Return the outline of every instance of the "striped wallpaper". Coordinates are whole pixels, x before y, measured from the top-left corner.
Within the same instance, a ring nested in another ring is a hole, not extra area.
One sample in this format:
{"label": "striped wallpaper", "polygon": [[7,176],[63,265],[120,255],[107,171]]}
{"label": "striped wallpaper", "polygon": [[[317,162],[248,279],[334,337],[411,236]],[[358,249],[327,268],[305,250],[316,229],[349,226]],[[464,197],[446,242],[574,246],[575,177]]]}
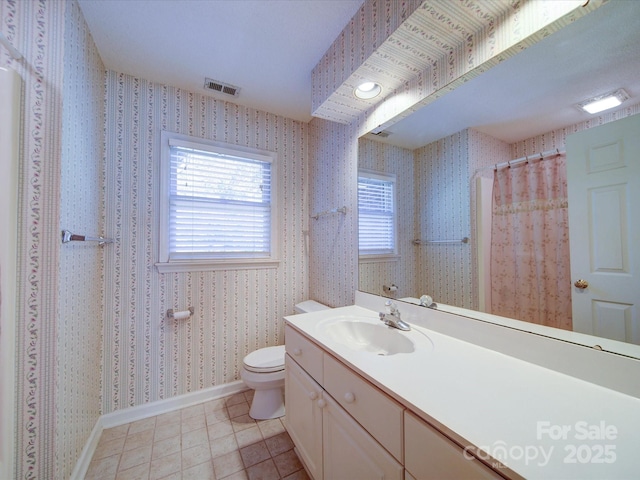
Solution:
{"label": "striped wallpaper", "polygon": [[[359,140],[358,167],[379,172],[396,175],[397,189],[396,195],[398,216],[398,252],[400,259],[380,262],[359,262],[358,285],[360,291],[398,298],[414,295],[419,289],[417,283],[420,269],[418,260],[419,248],[412,244],[412,240],[419,235],[415,228],[416,202],[414,192],[414,155],[412,151],[378,142],[363,137]],[[398,291],[391,295],[383,290],[383,285],[389,286],[394,284],[398,287]]]}
{"label": "striped wallpaper", "polygon": [[[309,297],[333,306],[350,304],[358,284],[356,175],[358,160],[358,139],[378,118],[371,111],[347,126],[318,118],[306,124],[115,72],[105,72],[75,0],[3,0],[0,4],[0,29],[26,57],[17,62],[0,48],[0,65],[15,68],[24,80],[20,215],[17,344],[16,478],[67,478],[95,421],[100,414],[235,380],[242,357],[251,349],[282,342],[282,316],[291,312],[295,303]],[[277,152],[280,165],[280,217],[283,225],[282,262],[277,269],[158,274],[154,266],[157,249],[157,165],[159,132],[163,129]],[[365,38],[386,39],[418,2],[404,2],[406,11],[376,17],[375,23],[361,18],[347,27],[354,41],[348,49],[338,48],[330,61],[359,66]],[[510,147],[514,157],[556,147],[573,128],[588,128],[613,116],[639,114],[637,105],[620,113],[520,142]],[[467,148],[467,170],[488,151],[503,151],[502,145],[485,147],[484,140],[471,130],[443,141],[438,159]],[[116,243],[108,246],[60,245],[60,228],[115,237]],[[171,322],[164,317],[166,309],[194,306],[196,315],[188,322]],[[309,220],[310,214],[345,205],[348,213]],[[329,77],[322,74],[313,91],[332,92]],[[391,1],[366,0],[364,9],[383,8]],[[411,83],[402,88],[407,93],[422,92],[423,86]],[[468,227],[461,213],[459,226]]]}
{"label": "striped wallpaper", "polygon": [[[58,290],[58,310],[56,330],[55,463],[55,478],[68,478],[101,412],[100,403],[102,392],[100,375],[102,364],[100,353],[102,346],[103,295],[103,265],[104,253],[108,246],[101,247],[94,243],[73,242],[61,246],[57,286]],[[76,233],[95,236],[103,234],[104,226],[104,162],[103,158],[104,138],[104,67],[76,2],[68,2],[65,11],[63,101],[61,143],[62,149],[60,179],[60,227]]]}
{"label": "striped wallpaper", "polygon": [[[245,355],[254,349],[283,343],[283,316],[292,313],[295,304],[308,297],[308,263],[305,232],[308,228],[307,187],[308,126],[303,123],[218,100],[208,96],[109,71],[106,76],[106,137],[105,232],[117,242],[105,249],[105,295],[102,409],[104,413],[230,382],[239,378],[239,368]],[[281,227],[281,264],[275,269],[236,270],[207,272],[159,273],[154,265],[158,254],[158,237],[160,134],[162,130],[276,152],[278,165],[279,218]],[[183,309],[195,307],[195,315],[186,322],[166,319],[167,308]]]}

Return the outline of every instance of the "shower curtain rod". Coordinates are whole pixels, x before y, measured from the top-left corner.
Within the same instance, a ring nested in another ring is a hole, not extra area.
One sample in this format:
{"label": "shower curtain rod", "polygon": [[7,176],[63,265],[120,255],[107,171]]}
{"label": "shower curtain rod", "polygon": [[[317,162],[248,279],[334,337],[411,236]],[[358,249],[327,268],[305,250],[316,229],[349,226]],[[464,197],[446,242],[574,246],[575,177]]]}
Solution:
{"label": "shower curtain rod", "polygon": [[19,60],[23,57],[21,53],[12,45],[4,35],[1,31],[0,34],[0,44],[1,44],[8,50],[11,55],[15,60]]}
{"label": "shower curtain rod", "polygon": [[556,149],[552,149],[547,151],[525,156],[512,160],[500,163],[479,168],[477,172],[490,169],[495,170],[506,167],[511,167],[521,163],[526,162],[533,160],[543,160],[550,157],[555,157],[555,156],[564,154],[565,150]]}

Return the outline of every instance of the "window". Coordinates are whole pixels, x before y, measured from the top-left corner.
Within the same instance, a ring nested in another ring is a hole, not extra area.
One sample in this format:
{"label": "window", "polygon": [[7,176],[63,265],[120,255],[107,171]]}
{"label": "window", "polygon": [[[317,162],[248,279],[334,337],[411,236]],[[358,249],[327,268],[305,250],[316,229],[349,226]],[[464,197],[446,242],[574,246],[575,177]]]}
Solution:
{"label": "window", "polygon": [[161,179],[162,183],[160,253],[157,265],[159,271],[211,270],[226,268],[245,268],[272,267],[276,265],[277,240],[274,222],[275,204],[275,157],[273,153],[248,149],[162,131],[162,146]]}
{"label": "window", "polygon": [[395,175],[361,170],[358,177],[359,251],[359,255],[367,257],[372,260],[381,259],[397,256],[397,223],[395,190],[396,180]]}

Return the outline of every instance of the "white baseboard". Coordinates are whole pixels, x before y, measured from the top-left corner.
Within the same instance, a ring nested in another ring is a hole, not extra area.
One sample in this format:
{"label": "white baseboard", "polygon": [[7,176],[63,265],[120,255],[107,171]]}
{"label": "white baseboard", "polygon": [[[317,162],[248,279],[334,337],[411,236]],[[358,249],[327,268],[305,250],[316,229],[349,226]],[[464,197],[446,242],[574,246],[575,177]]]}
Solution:
{"label": "white baseboard", "polygon": [[239,393],[248,389],[241,379],[233,382],[196,391],[174,397],[120,410],[102,415],[96,423],[90,435],[71,475],[71,480],[84,478],[103,431],[105,429],[114,427],[177,410],[182,408]]}
{"label": "white baseboard", "polygon": [[101,416],[103,428],[110,428],[169,412],[189,406],[241,392],[248,389],[241,379],[230,383],[212,387],[165,399],[149,403],[112,412]]}

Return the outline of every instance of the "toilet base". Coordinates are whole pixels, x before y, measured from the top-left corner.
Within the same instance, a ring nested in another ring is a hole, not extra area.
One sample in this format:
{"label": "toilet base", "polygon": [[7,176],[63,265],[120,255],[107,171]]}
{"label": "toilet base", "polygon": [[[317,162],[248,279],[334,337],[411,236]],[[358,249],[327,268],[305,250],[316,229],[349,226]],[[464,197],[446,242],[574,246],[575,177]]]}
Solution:
{"label": "toilet base", "polygon": [[285,411],[283,391],[282,387],[276,387],[278,388],[255,390],[254,395],[249,413],[250,417],[257,420],[275,419],[285,415]]}

